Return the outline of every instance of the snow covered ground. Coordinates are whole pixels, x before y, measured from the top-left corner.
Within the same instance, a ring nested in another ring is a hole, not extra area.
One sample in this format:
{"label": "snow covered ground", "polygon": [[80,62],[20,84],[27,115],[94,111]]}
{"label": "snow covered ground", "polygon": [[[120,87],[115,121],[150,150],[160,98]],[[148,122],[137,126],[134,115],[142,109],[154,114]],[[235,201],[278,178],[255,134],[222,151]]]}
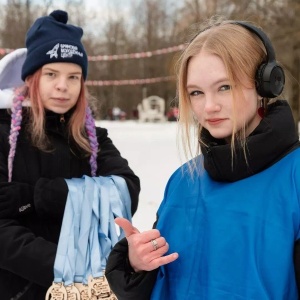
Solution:
{"label": "snow covered ground", "polygon": [[141,181],[141,190],[139,206],[137,211],[133,218],[133,225],[142,231],[151,229],[156,217],[155,215],[159,205],[163,198],[164,191],[167,181],[173,172],[182,164],[177,145],[176,137],[177,127],[176,122],[154,123],[142,123],[135,121],[100,121],[96,124],[107,129],[109,136],[113,141],[115,145],[120,151],[122,156],[128,160],[130,166],[139,177]]}

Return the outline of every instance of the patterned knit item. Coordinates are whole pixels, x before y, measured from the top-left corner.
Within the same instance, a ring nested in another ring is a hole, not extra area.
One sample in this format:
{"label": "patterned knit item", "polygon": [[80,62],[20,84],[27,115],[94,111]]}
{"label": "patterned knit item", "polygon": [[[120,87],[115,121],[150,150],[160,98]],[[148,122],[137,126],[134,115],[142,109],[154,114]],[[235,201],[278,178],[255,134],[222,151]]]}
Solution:
{"label": "patterned knit item", "polygon": [[86,125],[86,130],[89,140],[92,152],[90,157],[91,173],[92,177],[96,176],[97,166],[97,155],[99,148],[99,146],[96,134],[95,121],[92,115],[92,113],[90,107],[87,107],[86,112],[86,120],[85,127]]}
{"label": "patterned knit item", "polygon": [[67,24],[68,18],[68,12],[60,10],[54,10],[49,16],[45,16],[37,19],[29,29],[26,36],[26,41],[27,55],[22,68],[21,78],[25,81],[26,77],[32,74],[44,65],[50,63],[65,62],[74,63],[81,66],[84,80],[87,78],[88,60],[86,52],[81,40],[83,33],[83,28],[71,24]]}
{"label": "patterned knit item", "polygon": [[21,128],[22,116],[22,103],[24,100],[24,96],[21,94],[16,94],[13,100],[12,112],[11,119],[11,124],[9,140],[10,148],[8,158],[8,182],[11,182],[12,178],[13,163],[15,155],[16,149],[17,139]]}

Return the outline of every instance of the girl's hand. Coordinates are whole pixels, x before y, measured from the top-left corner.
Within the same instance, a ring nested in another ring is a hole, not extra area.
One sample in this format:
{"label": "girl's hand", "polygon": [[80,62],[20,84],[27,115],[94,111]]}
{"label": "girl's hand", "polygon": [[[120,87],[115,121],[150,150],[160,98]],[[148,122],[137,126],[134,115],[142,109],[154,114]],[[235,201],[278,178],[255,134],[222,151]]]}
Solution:
{"label": "girl's hand", "polygon": [[132,225],[127,219],[121,218],[116,218],[115,223],[123,229],[128,242],[129,248],[129,260],[131,265],[135,272],[144,271],[150,271],[155,269],[161,266],[169,263],[175,261],[178,257],[178,253],[174,253],[164,256],[164,254],[169,250],[169,246],[164,237],[161,236],[159,230],[154,229],[140,233],[139,230],[132,226]]}

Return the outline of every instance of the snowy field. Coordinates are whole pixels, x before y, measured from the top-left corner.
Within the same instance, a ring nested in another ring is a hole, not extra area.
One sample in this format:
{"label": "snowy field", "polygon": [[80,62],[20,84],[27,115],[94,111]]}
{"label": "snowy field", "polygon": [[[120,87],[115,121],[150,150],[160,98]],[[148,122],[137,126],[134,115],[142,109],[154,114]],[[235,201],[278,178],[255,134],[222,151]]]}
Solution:
{"label": "snowy field", "polygon": [[176,122],[154,123],[140,123],[136,121],[100,121],[96,124],[107,129],[109,136],[121,153],[121,155],[129,161],[129,165],[139,177],[141,181],[141,189],[139,206],[137,211],[133,218],[133,225],[141,231],[150,230],[155,219],[158,207],[163,198],[164,191],[167,181],[171,175],[182,163],[179,155],[176,138],[177,126]]}

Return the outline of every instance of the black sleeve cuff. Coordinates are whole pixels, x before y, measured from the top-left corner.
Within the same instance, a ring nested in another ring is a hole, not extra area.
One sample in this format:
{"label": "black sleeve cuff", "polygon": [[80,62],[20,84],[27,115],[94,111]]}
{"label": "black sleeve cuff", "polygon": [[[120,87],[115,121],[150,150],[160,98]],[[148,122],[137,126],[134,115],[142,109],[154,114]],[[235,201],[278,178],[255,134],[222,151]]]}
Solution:
{"label": "black sleeve cuff", "polygon": [[116,295],[119,300],[149,300],[156,280],[158,269],[149,272],[145,271],[141,272],[135,272],[131,266],[128,259],[128,243],[126,237],[119,242],[115,246],[111,252],[107,263],[106,272],[106,276],[111,288]]}

